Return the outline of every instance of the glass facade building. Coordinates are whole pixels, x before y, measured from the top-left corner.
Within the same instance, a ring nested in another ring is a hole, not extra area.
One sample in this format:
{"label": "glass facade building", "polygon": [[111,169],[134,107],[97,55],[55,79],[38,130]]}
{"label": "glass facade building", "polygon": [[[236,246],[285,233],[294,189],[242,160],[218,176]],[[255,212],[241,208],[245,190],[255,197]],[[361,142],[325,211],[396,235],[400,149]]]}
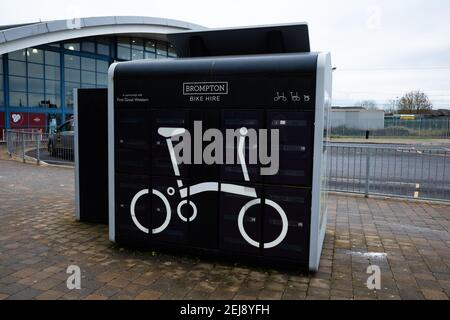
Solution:
{"label": "glass facade building", "polygon": [[50,120],[56,118],[57,124],[61,124],[73,115],[73,88],[102,88],[107,87],[107,74],[109,65],[115,61],[121,61],[143,59],[164,59],[176,56],[174,48],[166,42],[139,37],[115,36],[100,36],[96,37],[74,39],[32,47],[0,55],[0,130],[10,128],[38,128],[46,130]]}

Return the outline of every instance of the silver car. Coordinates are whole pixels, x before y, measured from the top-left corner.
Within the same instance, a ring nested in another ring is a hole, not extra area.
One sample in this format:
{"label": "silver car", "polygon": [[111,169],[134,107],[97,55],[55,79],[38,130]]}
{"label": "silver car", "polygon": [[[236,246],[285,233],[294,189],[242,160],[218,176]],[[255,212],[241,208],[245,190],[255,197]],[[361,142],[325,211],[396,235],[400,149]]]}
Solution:
{"label": "silver car", "polygon": [[56,157],[60,157],[64,159],[72,159],[74,152],[74,121],[75,120],[71,119],[60,126],[56,129],[49,135],[48,144],[48,151],[51,156]]}

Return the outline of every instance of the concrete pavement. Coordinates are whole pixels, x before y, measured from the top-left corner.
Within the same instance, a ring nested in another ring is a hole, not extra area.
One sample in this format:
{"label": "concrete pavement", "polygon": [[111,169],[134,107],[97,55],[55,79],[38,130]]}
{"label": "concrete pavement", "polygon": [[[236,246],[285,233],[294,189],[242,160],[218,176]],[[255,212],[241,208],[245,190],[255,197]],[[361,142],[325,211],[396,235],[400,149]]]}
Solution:
{"label": "concrete pavement", "polygon": [[[74,218],[73,181],[74,174],[72,169],[24,164],[14,161],[0,160],[0,299],[442,299],[447,300],[450,296],[450,206],[401,200],[384,200],[332,194],[329,199],[329,220],[319,273],[312,275],[251,267],[237,263],[221,263],[181,255],[173,256],[160,253],[128,250],[109,242],[106,226],[75,222]],[[79,265],[82,271],[81,290],[69,290],[66,285],[67,275],[66,270],[69,265]],[[372,264],[381,268],[381,291],[369,290],[366,285],[367,269]]]}

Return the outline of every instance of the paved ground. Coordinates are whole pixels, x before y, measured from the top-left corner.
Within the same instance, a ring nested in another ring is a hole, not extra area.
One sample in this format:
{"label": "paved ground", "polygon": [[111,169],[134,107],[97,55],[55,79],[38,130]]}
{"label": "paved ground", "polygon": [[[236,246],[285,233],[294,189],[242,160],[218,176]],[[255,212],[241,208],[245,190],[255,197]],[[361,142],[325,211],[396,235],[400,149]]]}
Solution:
{"label": "paved ground", "polygon": [[[217,299],[448,299],[450,295],[450,206],[398,200],[383,200],[349,196],[331,196],[329,206],[330,218],[319,272],[313,276],[306,276],[299,273],[277,271],[231,264],[216,263],[195,258],[129,251],[111,244],[108,240],[106,227],[74,221],[73,170],[64,168],[40,167],[12,161],[0,160],[0,299]],[[381,268],[382,290],[375,292],[366,288],[366,269],[371,263]],[[82,268],[82,289],[70,291],[66,286],[66,267],[75,264]]]}

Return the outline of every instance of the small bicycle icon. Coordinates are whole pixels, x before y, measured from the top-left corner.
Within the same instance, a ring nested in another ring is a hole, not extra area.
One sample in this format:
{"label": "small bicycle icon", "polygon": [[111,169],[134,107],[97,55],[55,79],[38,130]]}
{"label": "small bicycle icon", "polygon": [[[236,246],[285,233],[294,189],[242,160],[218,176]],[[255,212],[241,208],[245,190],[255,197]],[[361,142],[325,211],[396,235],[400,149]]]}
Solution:
{"label": "small bicycle icon", "polygon": [[290,93],[291,97],[291,100],[294,102],[300,102],[301,100],[300,95],[299,97],[298,92],[295,92],[295,95],[294,92],[291,91]]}
{"label": "small bicycle icon", "polygon": [[274,102],[278,102],[280,101],[285,102],[287,101],[287,97],[285,95],[283,91],[281,95],[280,94],[278,91],[277,94],[274,98]]}
{"label": "small bicycle icon", "polygon": [[[247,211],[253,206],[262,204],[263,200],[257,197],[256,189],[237,185],[215,182],[206,182],[191,186],[183,187],[183,181],[177,178],[177,183],[182,201],[177,205],[177,213],[179,218],[185,222],[191,222],[195,220],[197,216],[197,208],[194,202],[186,199],[188,195],[190,196],[206,192],[221,192],[253,198],[241,208],[238,217],[238,228],[243,238],[251,245],[259,248],[260,243],[251,238],[244,229],[244,217]],[[179,169],[172,142],[172,137],[184,134],[185,128],[159,128],[158,133],[166,139],[175,176],[180,177]],[[263,203],[269,206],[276,210],[280,216],[282,221],[282,229],[279,236],[273,241],[263,244],[264,249],[269,249],[275,247],[281,243],[287,235],[288,229],[288,219],[283,209],[275,202],[266,198]],[[166,212],[166,216],[162,225],[151,230],[152,234],[157,234],[162,232],[166,229],[170,222],[172,213],[170,203],[164,194],[158,190],[152,189],[152,194],[161,199],[164,204]],[[244,148],[245,146],[245,137],[248,133],[247,128],[241,128],[238,149],[238,153],[245,181],[250,181],[245,160]],[[141,197],[150,193],[149,189],[143,189],[136,194],[131,201],[130,210],[132,219],[137,228],[143,232],[148,234],[150,230],[141,224],[138,220],[135,213],[135,208],[136,204]],[[181,210],[183,206],[188,204],[192,207],[192,216],[187,218],[183,215]],[[170,196],[174,196],[176,191],[173,187],[169,187],[166,192]]]}

